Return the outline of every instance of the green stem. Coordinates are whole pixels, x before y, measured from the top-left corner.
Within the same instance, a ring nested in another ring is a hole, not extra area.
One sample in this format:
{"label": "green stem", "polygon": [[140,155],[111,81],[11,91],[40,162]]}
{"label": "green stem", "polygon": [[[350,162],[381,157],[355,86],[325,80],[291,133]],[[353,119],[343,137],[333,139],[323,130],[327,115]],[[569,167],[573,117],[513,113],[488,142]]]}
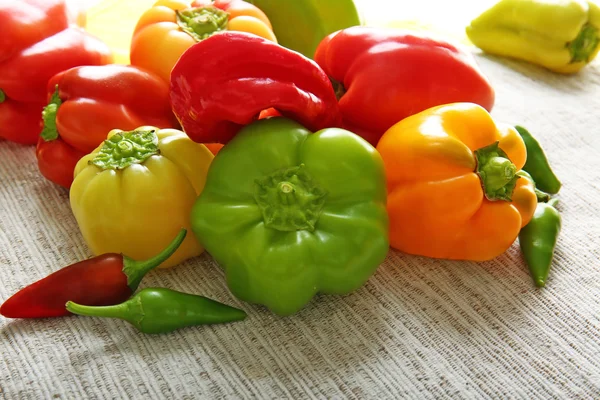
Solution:
{"label": "green stem", "polygon": [[571,55],[571,63],[580,62],[588,62],[590,57],[594,52],[600,43],[600,38],[598,30],[596,27],[590,24],[585,24],[578,35],[573,41],[568,43],[566,46],[569,50]]}
{"label": "green stem", "polygon": [[158,254],[150,259],[141,261],[135,260],[123,255],[123,272],[127,277],[127,282],[130,289],[135,292],[144,276],[151,270],[157,267],[171,256],[179,247],[185,238],[187,233],[186,229],[182,228],[177,235],[167,247]]}
{"label": "green stem", "polygon": [[333,87],[337,100],[339,101],[346,92],[346,90],[341,82],[338,81],[330,77],[329,78],[329,79]]}
{"label": "green stem", "polygon": [[117,318],[125,320],[129,319],[128,315],[131,311],[130,303],[126,302],[120,304],[107,306],[87,306],[68,301],[66,304],[66,310],[72,313],[80,315],[89,316],[113,318]]}
{"label": "green stem", "polygon": [[476,171],[480,178],[486,198],[492,201],[502,200],[505,201],[512,201],[512,195],[517,181],[520,177],[517,173],[517,168],[510,160],[505,152],[499,148],[499,141],[495,143],[475,151],[477,162],[477,167]]}
{"label": "green stem", "polygon": [[115,134],[105,141],[101,149],[89,163],[98,167],[103,170],[110,169],[116,170],[120,169],[124,169],[135,163],[141,164],[150,157],[159,153],[158,142],[158,138],[155,130],[132,130],[134,131],[120,132]]}
{"label": "green stem", "polygon": [[6,98],[6,96],[3,90],[1,88],[0,91],[0,103],[4,102]]}
{"label": "green stem", "polygon": [[62,103],[62,101],[59,96],[59,92],[58,85],[56,85],[55,90],[47,106],[42,111],[43,128],[40,135],[44,141],[50,141],[58,139],[59,135],[58,129],[56,123],[56,118],[58,110]]}
{"label": "green stem", "polygon": [[228,13],[215,7],[203,7],[193,8],[176,11],[177,25],[185,32],[197,41],[200,41],[209,37],[215,33],[221,31],[226,30],[229,17]]}

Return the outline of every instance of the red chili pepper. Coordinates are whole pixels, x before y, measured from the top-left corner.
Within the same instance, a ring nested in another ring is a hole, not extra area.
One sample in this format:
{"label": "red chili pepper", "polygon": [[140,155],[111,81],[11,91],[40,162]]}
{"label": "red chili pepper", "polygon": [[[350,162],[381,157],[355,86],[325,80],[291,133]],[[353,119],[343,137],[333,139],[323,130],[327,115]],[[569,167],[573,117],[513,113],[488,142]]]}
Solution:
{"label": "red chili pepper", "polygon": [[98,65],[112,63],[112,55],[108,46],[100,40],[90,35],[80,28],[66,6],[64,0],[1,0],[0,5],[0,24],[1,28],[0,41],[0,137],[23,144],[34,144],[41,129],[41,114],[43,106],[46,102],[46,85],[49,78],[61,71],[79,65]]}
{"label": "red chili pepper", "polygon": [[47,90],[50,101],[43,111],[43,129],[39,137],[36,152],[40,172],[48,179],[68,189],[73,181],[73,172],[77,161],[103,143],[109,131],[113,129],[132,130],[144,125],[154,126],[160,128],[180,128],[171,109],[168,84],[152,73],[134,66],[110,64],[99,66],[85,66],[75,67],[58,73],[49,80]]}
{"label": "red chili pepper", "polygon": [[478,104],[490,112],[494,103],[494,90],[470,53],[443,39],[424,33],[371,27],[357,26],[334,32],[322,40],[315,53],[315,60],[335,82],[344,128],[362,136],[375,146],[385,131],[404,118],[435,106],[457,102],[470,102]]}
{"label": "red chili pepper", "polygon": [[336,97],[328,77],[315,62],[302,55],[263,38],[247,33],[230,31],[214,35],[193,45],[181,56],[171,72],[171,101],[173,110],[184,130],[192,140],[202,143],[227,143],[244,126],[257,119],[262,111],[272,107],[286,117],[294,119],[313,131],[340,125],[340,116]]}
{"label": "red chili pepper", "polygon": [[173,241],[161,252],[153,258],[143,261],[136,261],[122,254],[110,253],[103,254],[71,265],[61,269],[38,281],[22,289],[4,302],[0,308],[0,314],[8,318],[37,318],[65,316],[70,314],[65,307],[66,302],[70,301],[91,306],[98,306],[118,304],[128,299],[135,291],[145,275],[175,252],[188,232],[183,228]]}

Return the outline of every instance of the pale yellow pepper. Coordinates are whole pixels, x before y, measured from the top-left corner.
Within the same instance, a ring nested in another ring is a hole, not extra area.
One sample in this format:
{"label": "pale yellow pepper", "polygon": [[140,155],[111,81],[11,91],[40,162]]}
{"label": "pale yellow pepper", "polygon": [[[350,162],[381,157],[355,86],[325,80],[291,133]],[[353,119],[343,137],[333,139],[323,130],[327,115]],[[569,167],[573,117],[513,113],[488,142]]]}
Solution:
{"label": "pale yellow pepper", "polygon": [[544,67],[555,72],[568,74],[577,72],[594,59],[600,50],[600,7],[590,0],[500,0],[493,6],[474,19],[466,29],[467,36],[478,47],[487,53],[524,60]]}
{"label": "pale yellow pepper", "polygon": [[[85,241],[95,255],[112,252],[125,254],[131,258],[141,260],[150,258],[167,245],[182,227],[191,230],[190,221],[191,208],[204,187],[208,169],[214,157],[204,145],[194,142],[183,132],[173,129],[161,129],[145,126],[129,132],[114,129],[108,135],[107,140],[91,153],[85,156],[77,163],[74,173],[74,180],[70,190],[71,207]],[[176,252],[160,266],[171,267],[187,259],[201,254],[203,249],[192,235],[188,235]]]}

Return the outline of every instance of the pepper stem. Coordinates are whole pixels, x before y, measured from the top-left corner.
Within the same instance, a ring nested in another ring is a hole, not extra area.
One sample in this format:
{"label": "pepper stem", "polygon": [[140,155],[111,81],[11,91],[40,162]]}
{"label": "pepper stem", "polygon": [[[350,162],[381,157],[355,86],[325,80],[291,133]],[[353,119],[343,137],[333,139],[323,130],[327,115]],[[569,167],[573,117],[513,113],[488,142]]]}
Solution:
{"label": "pepper stem", "polygon": [[3,90],[1,88],[0,91],[0,103],[4,102],[6,98],[6,96]]}
{"label": "pepper stem", "polygon": [[68,301],[66,304],[66,308],[70,313],[81,315],[124,319],[124,317],[127,313],[127,307],[126,303],[116,304],[118,305],[102,306],[87,306]]}
{"label": "pepper stem", "polygon": [[44,141],[50,141],[58,139],[59,135],[58,129],[56,123],[56,118],[58,109],[61,105],[62,101],[59,96],[59,92],[58,85],[56,85],[55,90],[47,106],[45,106],[42,112],[43,128],[40,135]]}
{"label": "pepper stem", "polygon": [[512,195],[517,181],[520,177],[517,173],[517,168],[510,160],[505,152],[499,148],[499,142],[495,142],[494,144],[487,146],[475,151],[475,155],[477,160],[477,166],[476,173],[479,175],[486,198],[492,201],[502,200],[507,201],[512,201]]}
{"label": "pepper stem", "polygon": [[115,134],[105,141],[101,149],[89,163],[98,167],[103,170],[110,169],[116,170],[120,169],[124,169],[135,163],[142,163],[151,156],[159,154],[158,141],[156,130],[132,130],[134,131],[120,132]]}
{"label": "pepper stem", "polygon": [[123,256],[123,262],[124,266],[122,271],[127,277],[127,283],[132,292],[135,292],[144,276],[150,271],[155,268],[169,258],[179,247],[185,238],[187,232],[186,228],[182,228],[170,244],[158,254],[151,258],[143,261],[134,260],[124,255]]}
{"label": "pepper stem", "polygon": [[181,10],[176,12],[177,23],[179,27],[197,41],[200,41],[209,37],[215,33],[221,31],[226,30],[229,17],[228,13],[215,7],[209,6]]}
{"label": "pepper stem", "polygon": [[594,52],[600,43],[600,36],[596,27],[588,23],[583,26],[579,34],[573,41],[568,43],[566,46],[569,50],[571,55],[571,63],[580,62],[588,62],[590,57]]}

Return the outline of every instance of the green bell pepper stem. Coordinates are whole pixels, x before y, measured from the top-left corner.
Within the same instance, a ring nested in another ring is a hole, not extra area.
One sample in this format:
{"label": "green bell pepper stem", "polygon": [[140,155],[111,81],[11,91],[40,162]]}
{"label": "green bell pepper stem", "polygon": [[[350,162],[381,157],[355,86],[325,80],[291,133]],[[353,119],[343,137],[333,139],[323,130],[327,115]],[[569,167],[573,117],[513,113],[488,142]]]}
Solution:
{"label": "green bell pepper stem", "polygon": [[244,311],[223,304],[205,297],[180,292],[164,288],[145,288],[123,303],[110,306],[84,306],[70,301],[66,303],[66,308],[69,312],[80,315],[123,319],[130,323],[142,333],[153,334],[167,333],[184,327],[231,322],[245,319],[247,315]]}
{"label": "green bell pepper stem", "polygon": [[155,256],[149,259],[140,261],[132,259],[123,254],[123,272],[127,277],[127,283],[129,288],[134,292],[136,291],[141,281],[146,274],[169,258],[179,247],[185,238],[187,233],[186,229],[182,228],[178,234],[168,246]]}
{"label": "green bell pepper stem", "polygon": [[528,130],[520,126],[516,126],[515,128],[522,138],[526,146],[527,152],[527,160],[523,168],[526,171],[530,174],[535,182],[537,187],[544,192],[552,194],[558,193],[561,187],[561,183],[552,170],[545,154],[539,142],[532,136]]}
{"label": "green bell pepper stem", "polygon": [[541,287],[545,286],[552,262],[557,241],[561,228],[561,215],[555,207],[558,202],[555,198],[546,203],[538,203],[534,215],[531,220],[526,226],[522,228],[519,234],[519,241],[520,247],[534,282],[536,286]]}

